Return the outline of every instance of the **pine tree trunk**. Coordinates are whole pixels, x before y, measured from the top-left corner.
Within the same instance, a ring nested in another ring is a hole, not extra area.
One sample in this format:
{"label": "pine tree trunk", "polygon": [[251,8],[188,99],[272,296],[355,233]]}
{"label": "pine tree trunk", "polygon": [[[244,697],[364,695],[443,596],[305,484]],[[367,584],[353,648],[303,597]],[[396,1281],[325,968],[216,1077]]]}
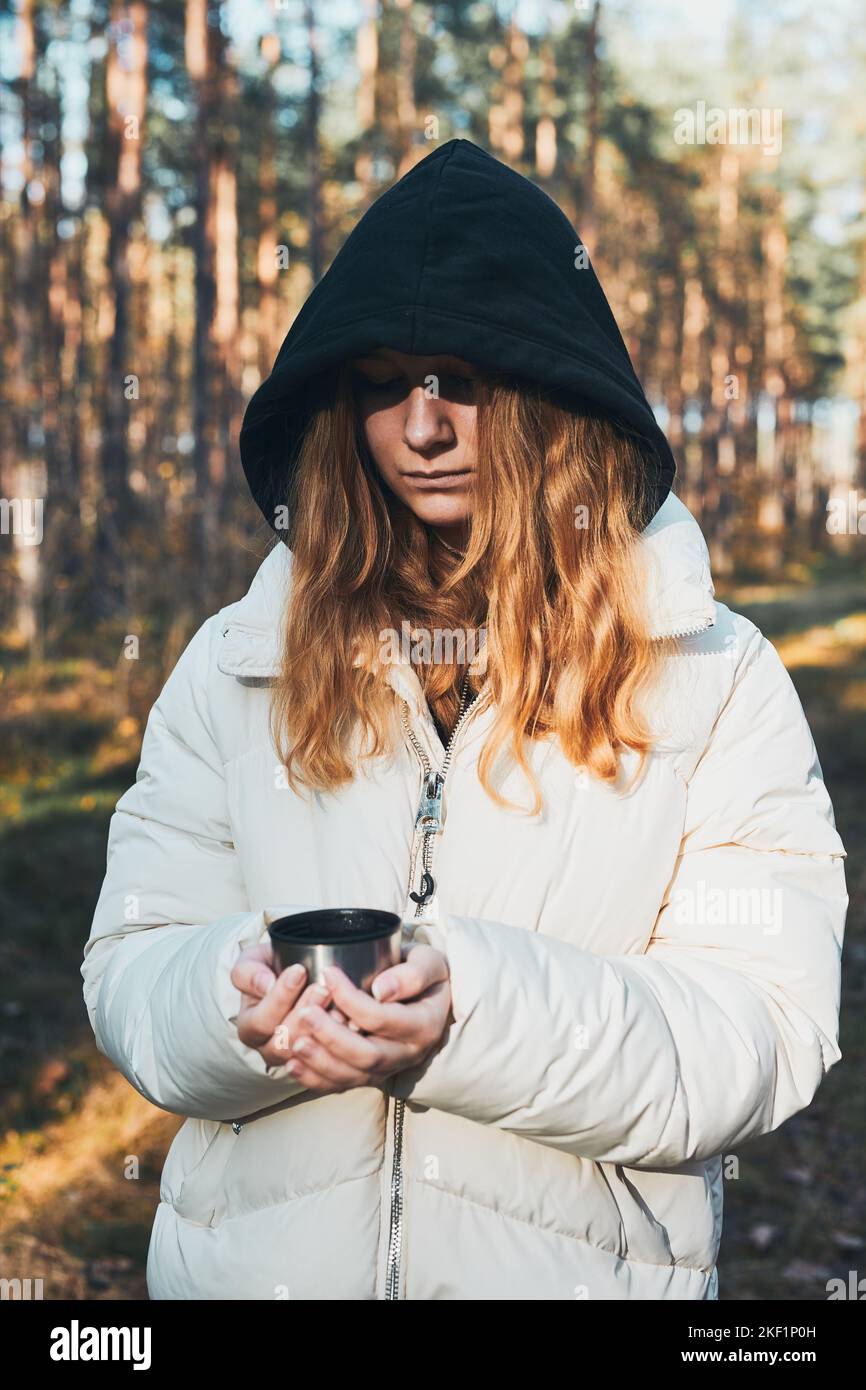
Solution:
{"label": "pine tree trunk", "polygon": [[323,272],[323,241],[321,201],[320,134],[319,62],[315,10],[312,0],[305,0],[305,18],[309,55],[309,90],[307,104],[306,144],[307,160],[309,252],[310,273],[313,284],[317,283]]}
{"label": "pine tree trunk", "polygon": [[355,160],[355,177],[361,189],[361,209],[368,207],[373,195],[373,154],[372,145],[377,115],[377,96],[379,57],[378,20],[379,7],[378,0],[363,0],[363,18],[358,28],[356,51],[356,60],[359,76],[356,103],[356,117],[358,127],[361,133]]}
{"label": "pine tree trunk", "polygon": [[40,532],[44,534],[45,476],[38,445],[41,422],[38,359],[38,265],[40,202],[30,197],[34,168],[34,131],[38,129],[36,70],[36,32],[33,0],[23,0],[18,17],[18,36],[21,59],[20,81],[22,112],[21,126],[23,183],[14,237],[11,366],[12,370],[13,464],[9,472],[10,489],[3,492],[10,509],[3,519],[10,526],[15,565],[15,626],[19,638],[26,644],[34,660],[42,653],[42,625],[40,619],[42,567]]}
{"label": "pine tree trunk", "polygon": [[591,258],[595,252],[598,232],[597,201],[597,168],[600,131],[601,83],[599,53],[599,37],[601,14],[601,0],[594,0],[587,38],[588,99],[587,108],[587,140],[584,173],[582,181],[579,232]]}
{"label": "pine tree trunk", "polygon": [[195,511],[196,596],[200,609],[206,608],[211,594],[216,501],[213,472],[214,442],[222,415],[214,340],[214,323],[217,302],[214,193],[216,184],[215,133],[220,126],[219,91],[223,43],[219,25],[220,0],[186,0],[185,52],[187,69],[196,94],[195,152],[196,156],[194,252],[195,260],[195,321],[193,363],[193,425],[196,486]]}
{"label": "pine tree trunk", "polygon": [[264,379],[270,371],[278,349],[278,244],[277,239],[278,219],[275,138],[275,97],[272,75],[280,59],[280,41],[276,33],[269,33],[262,39],[262,51],[269,68],[264,84],[264,105],[259,170],[259,228],[257,254],[258,312],[258,367],[260,379]]}
{"label": "pine tree trunk", "polygon": [[127,393],[126,378],[140,375],[129,330],[130,296],[130,229],[141,208],[141,155],[147,88],[147,7],[142,0],[114,0],[112,11],[115,38],[110,45],[106,70],[108,170],[106,209],[108,224],[107,272],[104,290],[105,330],[108,337],[101,394],[102,434],[100,465],[102,490],[97,537],[97,594],[102,612],[114,610],[123,592],[125,576],[123,537],[130,517],[132,499],[129,490],[128,422],[135,405]]}
{"label": "pine tree trunk", "polygon": [[545,37],[540,47],[540,77],[538,97],[539,116],[536,127],[535,144],[535,166],[537,176],[542,179],[552,178],[556,171],[558,155],[557,128],[554,113],[556,85],[556,60],[553,46],[549,38]]}

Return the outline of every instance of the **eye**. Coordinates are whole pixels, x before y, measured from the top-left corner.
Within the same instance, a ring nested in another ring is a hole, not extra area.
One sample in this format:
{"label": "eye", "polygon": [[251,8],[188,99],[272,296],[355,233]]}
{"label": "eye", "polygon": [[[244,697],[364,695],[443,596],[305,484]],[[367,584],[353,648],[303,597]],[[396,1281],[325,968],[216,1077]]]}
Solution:
{"label": "eye", "polygon": [[465,395],[473,393],[476,381],[476,378],[456,373],[446,373],[441,376],[439,384],[453,392],[457,392]]}
{"label": "eye", "polygon": [[356,385],[361,389],[367,391],[388,391],[396,388],[401,381],[401,377],[393,377],[382,380],[369,377],[360,371],[355,371],[354,378]]}

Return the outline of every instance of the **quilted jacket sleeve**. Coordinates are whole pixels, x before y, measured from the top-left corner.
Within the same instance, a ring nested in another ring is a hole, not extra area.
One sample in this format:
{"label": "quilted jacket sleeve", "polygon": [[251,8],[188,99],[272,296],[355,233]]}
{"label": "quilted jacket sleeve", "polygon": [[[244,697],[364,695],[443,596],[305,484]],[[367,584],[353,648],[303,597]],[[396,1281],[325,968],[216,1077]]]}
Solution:
{"label": "quilted jacket sleeve", "polygon": [[533,931],[454,916],[419,928],[415,938],[440,948],[450,959],[454,1022],[433,1059],[392,1079],[393,1094],[500,1128],[588,1159],[639,1167],[667,1167],[712,1157],[773,1129],[809,1104],[825,1072],[839,1059],[838,1028],[841,947],[847,906],[842,847],[810,731],[791,680],[773,646],[749,623],[751,634],[736,668],[733,686],[691,779],[686,822],[676,868],[644,954],[603,957]]}
{"label": "quilted jacket sleeve", "polygon": [[251,912],[231,838],[222,762],[210,728],[207,695],[210,646],[219,616],[206,622],[188,645],[149,715],[135,784],[119,799],[109,830],[107,870],[81,968],[86,1006],[98,1047],[155,1106],[186,1116],[214,1120],[230,1120],[288,1098],[304,1089],[281,1067],[268,1068],[259,1052],[240,1043],[234,1023],[242,996],[229,980],[232,965],[243,948],[268,938],[261,910]]}

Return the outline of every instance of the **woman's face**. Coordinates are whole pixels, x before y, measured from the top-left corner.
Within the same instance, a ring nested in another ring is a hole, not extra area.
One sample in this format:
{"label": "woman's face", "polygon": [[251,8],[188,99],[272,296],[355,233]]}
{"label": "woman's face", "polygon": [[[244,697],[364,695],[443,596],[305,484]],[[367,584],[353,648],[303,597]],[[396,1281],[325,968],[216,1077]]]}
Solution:
{"label": "woman's face", "polygon": [[435,528],[448,541],[460,543],[466,537],[475,467],[475,433],[476,409],[473,397],[473,381],[480,373],[468,362],[449,355],[415,356],[384,348],[352,360],[357,404],[369,451],[388,487],[421,521]]}

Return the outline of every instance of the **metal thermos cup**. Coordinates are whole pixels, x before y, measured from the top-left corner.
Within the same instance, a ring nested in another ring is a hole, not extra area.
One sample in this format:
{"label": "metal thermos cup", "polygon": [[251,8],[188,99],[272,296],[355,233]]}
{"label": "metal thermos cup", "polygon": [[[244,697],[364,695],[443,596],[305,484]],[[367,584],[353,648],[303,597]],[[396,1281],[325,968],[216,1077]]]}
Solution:
{"label": "metal thermos cup", "polygon": [[357,987],[369,992],[374,978],[385,969],[401,962],[402,920],[397,914],[378,909],[341,908],[308,911],[275,917],[266,912],[265,919],[275,954],[282,970],[300,962],[306,968],[308,985],[320,980],[322,969],[330,965],[339,966]]}

